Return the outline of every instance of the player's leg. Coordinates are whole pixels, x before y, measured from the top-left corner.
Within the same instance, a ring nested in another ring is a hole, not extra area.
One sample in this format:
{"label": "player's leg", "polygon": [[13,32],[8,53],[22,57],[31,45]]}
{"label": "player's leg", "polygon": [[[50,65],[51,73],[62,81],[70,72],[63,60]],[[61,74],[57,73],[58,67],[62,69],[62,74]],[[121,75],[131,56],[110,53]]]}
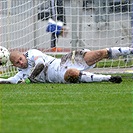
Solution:
{"label": "player's leg", "polygon": [[56,46],[57,36],[55,32],[54,31],[51,35],[51,48],[57,47]]}
{"label": "player's leg", "polygon": [[108,53],[107,49],[100,49],[102,50],[89,51],[84,54],[84,59],[88,66],[89,65],[90,66],[105,58],[108,58]]}
{"label": "player's leg", "polygon": [[54,31],[51,35],[51,51],[54,52],[61,52],[63,50],[61,48],[57,48],[56,45],[56,44],[58,40],[59,35],[56,35],[56,33]]}
{"label": "player's leg", "polygon": [[121,83],[122,81],[121,77],[117,76],[114,76],[114,77],[110,75],[95,74],[88,72],[84,71],[80,71],[76,69],[72,68],[70,69],[68,69],[65,74],[64,77],[65,81],[71,83],[86,82],[99,82],[106,81],[116,83]]}
{"label": "player's leg", "polygon": [[84,58],[85,61],[89,66],[94,64],[103,59],[107,58],[111,59],[114,58],[118,58],[119,56],[130,55],[128,54],[133,54],[133,48],[125,47],[110,47],[112,48],[103,49],[99,50],[89,51],[85,53]]}
{"label": "player's leg", "polygon": [[81,77],[80,75],[80,81],[83,82],[100,82],[105,81],[115,83],[121,83],[122,82],[122,78],[119,76],[104,75],[102,74],[96,74],[84,71],[81,71],[80,73]]}

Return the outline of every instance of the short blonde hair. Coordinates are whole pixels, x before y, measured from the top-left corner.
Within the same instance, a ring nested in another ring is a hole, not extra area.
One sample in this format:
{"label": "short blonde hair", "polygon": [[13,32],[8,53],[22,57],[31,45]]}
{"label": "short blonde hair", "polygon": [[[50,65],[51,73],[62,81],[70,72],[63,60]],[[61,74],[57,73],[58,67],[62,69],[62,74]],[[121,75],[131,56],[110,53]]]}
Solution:
{"label": "short blonde hair", "polygon": [[23,54],[21,52],[17,51],[12,51],[10,54],[9,58],[12,64],[13,62],[14,64],[14,61],[17,56]]}

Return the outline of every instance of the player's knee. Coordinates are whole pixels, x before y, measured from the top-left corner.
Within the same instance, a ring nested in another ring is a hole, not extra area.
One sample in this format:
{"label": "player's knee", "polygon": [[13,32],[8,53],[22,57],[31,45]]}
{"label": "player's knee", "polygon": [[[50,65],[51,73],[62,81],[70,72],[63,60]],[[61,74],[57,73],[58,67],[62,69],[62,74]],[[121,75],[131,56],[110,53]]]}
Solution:
{"label": "player's knee", "polygon": [[65,81],[71,83],[75,83],[79,82],[79,75],[80,71],[76,69],[72,68],[70,69],[68,69],[65,74],[64,77]]}

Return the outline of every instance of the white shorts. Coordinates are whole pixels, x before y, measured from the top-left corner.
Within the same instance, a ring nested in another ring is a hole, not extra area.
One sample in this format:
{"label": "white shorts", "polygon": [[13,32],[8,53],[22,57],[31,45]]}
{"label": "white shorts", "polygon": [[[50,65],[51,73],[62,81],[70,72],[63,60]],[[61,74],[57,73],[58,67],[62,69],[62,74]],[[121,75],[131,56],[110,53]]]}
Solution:
{"label": "white shorts", "polygon": [[96,65],[88,66],[86,63],[83,58],[84,54],[87,51],[81,50],[80,51],[76,51],[74,61],[72,58],[72,53],[70,53],[64,56],[60,59],[55,59],[49,66],[47,72],[47,80],[48,82],[61,83],[65,83],[64,76],[65,72],[70,68],[75,68],[82,71],[89,69],[94,67]]}

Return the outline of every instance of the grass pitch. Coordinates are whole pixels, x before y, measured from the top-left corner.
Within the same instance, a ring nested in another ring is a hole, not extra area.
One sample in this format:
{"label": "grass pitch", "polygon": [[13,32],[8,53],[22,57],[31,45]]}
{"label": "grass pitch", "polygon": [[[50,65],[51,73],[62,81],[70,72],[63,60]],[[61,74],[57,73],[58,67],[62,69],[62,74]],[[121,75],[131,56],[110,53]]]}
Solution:
{"label": "grass pitch", "polygon": [[3,133],[129,133],[133,132],[132,127],[133,118],[132,113],[132,97],[133,79],[130,77],[123,77],[123,82],[120,84],[114,84],[105,82],[101,83],[92,83],[70,84],[29,84],[7,85],[0,85],[0,96],[1,100],[0,113],[0,132]]}

